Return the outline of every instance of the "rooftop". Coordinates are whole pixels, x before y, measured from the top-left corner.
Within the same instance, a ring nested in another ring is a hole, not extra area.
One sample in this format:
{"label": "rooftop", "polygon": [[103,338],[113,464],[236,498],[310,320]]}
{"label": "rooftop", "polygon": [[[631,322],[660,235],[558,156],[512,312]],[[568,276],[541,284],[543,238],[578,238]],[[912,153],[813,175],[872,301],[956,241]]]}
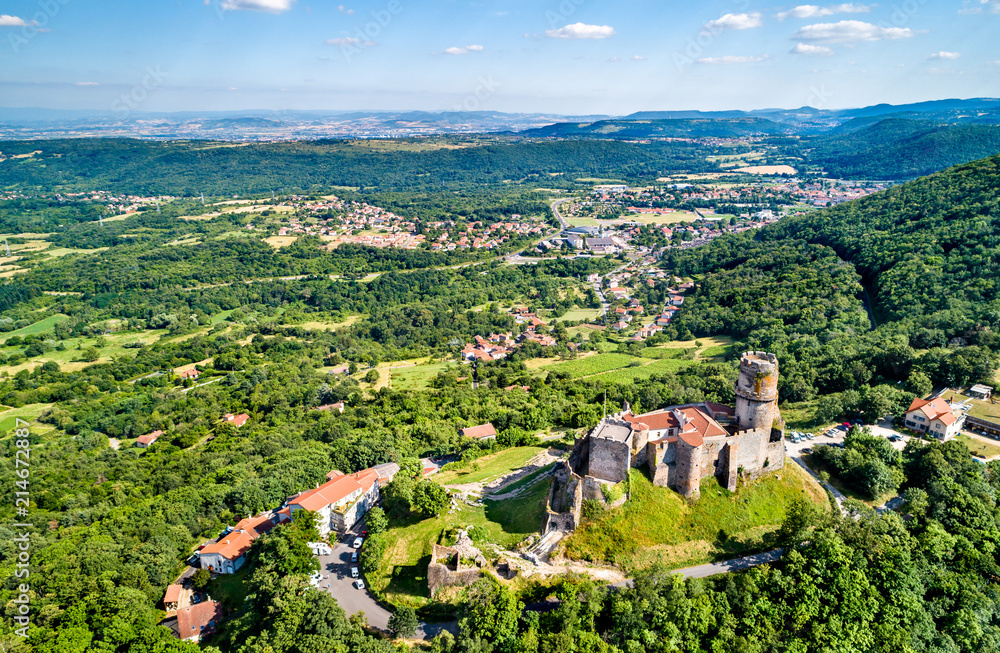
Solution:
{"label": "rooftop", "polygon": [[599,423],[591,433],[592,437],[612,440],[618,442],[627,442],[632,433],[632,427],[628,423],[615,421],[606,420]]}

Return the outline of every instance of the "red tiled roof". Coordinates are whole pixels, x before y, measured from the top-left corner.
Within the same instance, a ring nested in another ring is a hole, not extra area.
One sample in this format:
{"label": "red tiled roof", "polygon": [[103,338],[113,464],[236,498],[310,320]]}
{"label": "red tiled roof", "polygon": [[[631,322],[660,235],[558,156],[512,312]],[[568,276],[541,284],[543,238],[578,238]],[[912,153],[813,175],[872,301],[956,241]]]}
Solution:
{"label": "red tiled roof", "polygon": [[947,425],[953,423],[955,419],[950,406],[942,397],[937,397],[929,401],[918,398],[915,398],[906,413],[914,412],[918,410],[923,413],[931,421],[939,419]]}
{"label": "red tiled roof", "polygon": [[247,552],[256,538],[254,534],[247,530],[239,531],[234,530],[229,533],[221,537],[218,541],[208,545],[202,549],[202,554],[218,554],[227,560],[234,561]]}
{"label": "red tiled roof", "polygon": [[680,434],[679,438],[692,447],[700,447],[704,442],[703,436],[695,432],[685,432]]}
{"label": "red tiled roof", "polygon": [[228,413],[223,417],[224,421],[231,423],[235,426],[239,427],[246,423],[249,418],[249,415],[245,413],[242,413],[238,415]]}
{"label": "red tiled roof", "polygon": [[303,509],[315,512],[326,506],[339,503],[359,489],[362,494],[370,490],[373,484],[378,482],[378,472],[372,469],[367,469],[348,475],[336,476],[326,483],[313,490],[305,491],[289,501],[289,506],[297,506]]}
{"label": "red tiled roof", "polygon": [[178,602],[180,598],[180,594],[183,588],[178,584],[170,584],[166,589],[165,595],[163,600],[165,604]]}
{"label": "red tiled roof", "polygon": [[487,437],[495,437],[497,433],[494,427],[491,423],[487,423],[478,426],[461,429],[460,434],[464,436],[470,437],[475,439],[479,439]]}
{"label": "red tiled roof", "polygon": [[141,436],[137,438],[137,443],[145,445],[149,445],[156,441],[164,433],[160,430],[156,430],[146,435]]}
{"label": "red tiled roof", "polygon": [[624,420],[637,425],[640,423],[647,425],[652,430],[659,430],[679,427],[679,423],[674,416],[669,410],[661,410],[636,416],[630,413],[623,415]]}
{"label": "red tiled roof", "polygon": [[702,437],[710,437],[724,435],[728,435],[728,432],[724,429],[712,418],[696,407],[688,407],[678,409],[690,422],[685,426],[684,433],[689,433],[693,432]]}
{"label": "red tiled roof", "polygon": [[206,601],[178,611],[177,618],[179,636],[182,640],[214,630],[222,616],[222,605],[215,601]]}

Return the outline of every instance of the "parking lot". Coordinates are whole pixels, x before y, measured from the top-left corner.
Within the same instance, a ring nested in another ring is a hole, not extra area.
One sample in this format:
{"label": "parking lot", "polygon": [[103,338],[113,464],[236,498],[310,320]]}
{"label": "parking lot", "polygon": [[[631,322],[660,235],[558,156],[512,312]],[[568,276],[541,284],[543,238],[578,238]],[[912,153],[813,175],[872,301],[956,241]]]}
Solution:
{"label": "parking lot", "polygon": [[[804,439],[799,442],[793,442],[787,437],[793,430],[787,430],[785,441],[787,453],[792,456],[800,456],[804,453],[809,453],[803,450],[810,449],[819,444],[828,444],[843,443],[847,430],[838,427],[827,431],[815,431],[813,440]],[[893,447],[900,451],[904,448],[910,437],[893,429],[891,420],[886,420],[877,425],[863,425],[871,430],[874,435],[887,438],[898,435],[898,440],[892,443]]]}

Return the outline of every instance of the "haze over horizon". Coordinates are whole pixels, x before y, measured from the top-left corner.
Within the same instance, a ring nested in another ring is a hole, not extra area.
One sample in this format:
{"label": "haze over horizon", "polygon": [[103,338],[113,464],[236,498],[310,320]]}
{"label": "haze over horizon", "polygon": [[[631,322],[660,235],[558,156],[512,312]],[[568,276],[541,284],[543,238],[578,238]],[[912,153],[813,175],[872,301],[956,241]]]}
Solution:
{"label": "haze over horizon", "polygon": [[325,5],[294,0],[182,0],[176,4],[135,7],[118,0],[103,3],[99,11],[81,3],[57,0],[45,6],[24,0],[14,0],[0,12],[0,106],[112,111],[125,107],[134,112],[268,110],[451,111],[624,115],[643,110],[749,110],[775,107],[833,109],[907,103],[955,97],[996,97],[1000,57],[993,39],[1000,21],[1000,0],[971,0],[934,4],[921,0],[887,4],[759,5],[748,0],[711,1],[695,6],[639,0],[616,4],[567,0],[539,3],[517,0],[438,2],[418,9],[401,0],[367,0]]}

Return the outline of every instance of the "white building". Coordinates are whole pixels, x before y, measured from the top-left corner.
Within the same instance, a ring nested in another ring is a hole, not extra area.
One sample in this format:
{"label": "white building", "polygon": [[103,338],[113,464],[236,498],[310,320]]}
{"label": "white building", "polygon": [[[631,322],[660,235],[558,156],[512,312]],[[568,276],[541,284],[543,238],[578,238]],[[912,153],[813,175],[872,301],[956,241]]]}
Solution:
{"label": "white building", "polygon": [[942,440],[946,440],[959,433],[964,422],[965,416],[961,410],[953,410],[952,404],[940,396],[930,400],[915,398],[906,413],[905,425],[909,428],[938,438]]}

